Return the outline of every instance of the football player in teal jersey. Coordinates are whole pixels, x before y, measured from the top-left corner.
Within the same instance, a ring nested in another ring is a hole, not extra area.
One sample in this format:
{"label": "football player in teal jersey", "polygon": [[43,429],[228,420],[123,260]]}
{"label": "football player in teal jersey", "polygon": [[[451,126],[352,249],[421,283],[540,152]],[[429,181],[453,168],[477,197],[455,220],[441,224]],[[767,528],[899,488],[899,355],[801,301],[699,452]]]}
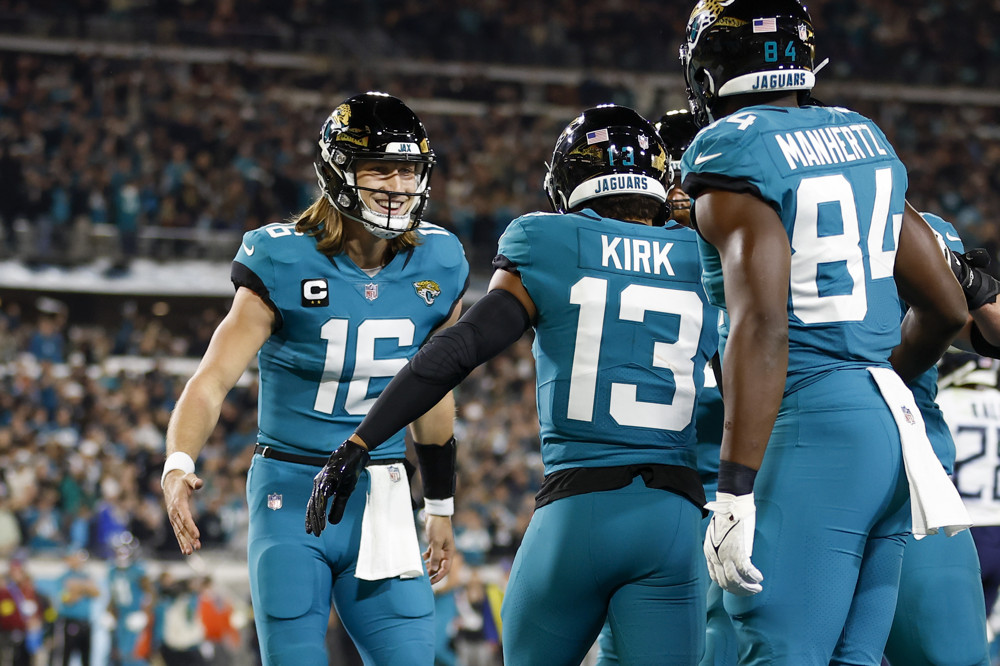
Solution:
{"label": "football player in teal jersey", "polygon": [[490,290],[454,326],[436,335],[391,382],[324,478],[318,478],[310,512],[321,516],[327,503],[349,493],[356,466],[339,462],[353,458],[355,449],[376,451],[393,428],[419,415],[478,366],[534,328],[538,415],[545,478],[536,499],[536,508],[514,561],[502,607],[502,638],[505,664],[580,664],[609,617],[620,659],[631,664],[697,664],[703,649],[706,604],[699,580],[699,527],[705,495],[696,470],[694,418],[707,362],[714,350],[716,319],[699,282],[697,241],[693,231],[667,220],[668,157],[654,127],[630,108],[606,104],[588,110],[572,121],[558,138],[544,185],[556,213],[532,213],[513,220],[501,238]]}
{"label": "football player in teal jersey", "polygon": [[[931,535],[919,541],[908,535],[904,553],[894,619],[884,653],[890,664],[897,666],[989,666],[986,627],[986,608],[981,580],[979,557],[970,530],[948,538],[941,534]],[[938,371],[936,365],[909,383],[924,421],[930,441],[939,460],[949,475],[955,472],[956,448],[949,426],[936,400]],[[940,243],[953,258],[953,271],[965,255],[964,245],[955,227],[937,215],[922,213]],[[987,273],[978,277],[986,289],[981,296],[975,288],[966,292],[970,317],[991,298],[995,300],[1000,287]],[[973,280],[961,281],[971,286]],[[978,326],[973,319],[970,328]]]}
{"label": "football player in teal jersey", "polygon": [[153,589],[143,564],[138,557],[137,543],[120,544],[115,548],[114,563],[108,572],[109,612],[114,619],[114,626],[111,633],[111,662],[123,666],[145,666],[149,664],[148,651],[143,648],[142,634],[150,629],[149,624],[152,615]]}
{"label": "football player in teal jersey", "polygon": [[[715,373],[706,371],[704,388],[699,397],[695,420],[696,434],[697,469],[708,501],[715,500],[724,409]],[[680,159],[698,130],[688,109],[678,109],[667,112],[654,125],[665,146],[671,161],[673,180],[667,194],[670,207],[670,220],[690,228],[690,199],[680,186]],[[702,562],[700,576],[706,600],[706,627],[705,650],[700,662],[701,666],[734,666],[737,662],[736,639],[731,620],[722,605],[722,589],[710,579],[707,569]],[[598,666],[608,666],[621,663],[614,642],[610,622],[606,622],[598,639],[599,649],[597,659]],[[706,516],[701,523],[703,535],[709,523]],[[712,360],[713,366],[719,362],[717,353]],[[717,333],[713,346],[717,347]]]}
{"label": "football player in teal jersey", "polygon": [[[432,664],[434,636],[431,583],[446,575],[453,546],[451,492],[427,497],[427,577],[421,563],[404,467],[404,433],[398,428],[356,481],[360,492],[334,507],[339,524],[321,534],[323,525],[304,531],[302,520],[315,473],[322,469],[335,445],[351,434],[387,383],[433,332],[457,320],[468,279],[468,265],[458,238],[441,228],[422,221],[434,158],[422,123],[402,101],[382,93],[364,93],[339,104],[322,127],[316,164],[322,195],[292,224],[271,224],[246,233],[233,265],[234,303],[177,404],[168,429],[163,486],[168,513],[182,552],[188,555],[201,546],[192,514],[191,495],[201,484],[192,464],[215,425],[223,399],[256,354],[260,376],[258,444],[248,478],[250,581],[257,628],[264,664],[326,664],[325,635],[332,602],[366,664]],[[411,426],[418,458],[454,456],[452,397],[442,394],[442,401]]]}
{"label": "football player in teal jersey", "polygon": [[[918,529],[955,531],[967,526],[967,516],[943,469],[920,471],[919,482],[909,488],[901,446],[916,456],[932,456],[911,395],[893,369],[909,380],[933,365],[969,316],[962,293],[927,224],[905,202],[906,172],[881,130],[864,116],[839,108],[800,104],[813,86],[814,35],[810,15],[797,0],[703,0],[693,9],[680,57],[696,121],[704,126],[682,158],[683,188],[695,199],[693,218],[702,240],[703,277],[710,300],[725,310],[721,339],[725,416],[717,495],[704,546],[711,576],[726,590],[724,603],[737,631],[741,664],[879,664],[895,605],[901,558],[911,520],[910,491],[940,494],[944,513],[925,525],[924,503],[914,505]],[[911,306],[901,328],[898,306],[900,296]]]}

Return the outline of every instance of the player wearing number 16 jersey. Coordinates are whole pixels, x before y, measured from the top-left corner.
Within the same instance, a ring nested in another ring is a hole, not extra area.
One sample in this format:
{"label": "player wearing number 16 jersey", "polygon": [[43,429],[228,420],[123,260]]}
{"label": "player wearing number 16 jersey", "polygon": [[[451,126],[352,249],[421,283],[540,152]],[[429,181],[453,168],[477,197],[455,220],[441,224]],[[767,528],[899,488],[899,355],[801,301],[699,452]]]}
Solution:
{"label": "player wearing number 16 jersey", "polygon": [[[490,290],[452,327],[434,336],[389,385],[344,449],[379,446],[393,429],[422,412],[478,365],[514,342],[533,325],[541,444],[546,476],[536,500],[536,508],[513,565],[502,608],[504,659],[509,664],[580,664],[608,616],[622,661],[633,664],[697,664],[704,643],[705,601],[699,582],[699,523],[705,495],[696,471],[694,417],[717,322],[700,285],[696,236],[690,229],[665,221],[669,166],[664,146],[651,124],[629,108],[609,105],[589,109],[568,125],[557,141],[545,186],[556,213],[533,213],[513,220],[501,238]],[[330,495],[338,499],[345,490],[337,486]]]}
{"label": "player wearing number 16 jersey", "polygon": [[[867,118],[844,109],[799,104],[814,82],[812,22],[797,0],[701,0],[693,10],[680,56],[694,114],[704,126],[682,158],[683,189],[695,199],[693,218],[702,237],[703,275],[710,300],[727,311],[721,338],[725,417],[717,495],[704,546],[711,576],[727,591],[723,601],[737,632],[741,664],[793,665],[879,664],[894,608],[905,535],[910,531],[909,490],[939,493],[932,505],[954,509],[940,517],[916,512],[917,529],[958,528],[968,520],[953,487],[933,455],[911,394],[892,368],[909,379],[931,366],[966,321],[965,300],[928,226],[905,204],[906,172],[880,129]],[[903,446],[922,462],[904,471]],[[901,296],[912,308],[900,328],[898,302]],[[918,475],[909,489],[908,472]]]}
{"label": "player wearing number 16 jersey", "polygon": [[[434,160],[422,123],[400,100],[381,93],[367,93],[347,99],[332,112],[320,132],[316,164],[322,195],[292,224],[273,224],[246,233],[233,264],[234,302],[178,402],[167,432],[168,459],[163,473],[164,500],[181,549],[187,555],[201,546],[188,502],[200,485],[192,463],[214,427],[224,398],[256,354],[260,377],[258,444],[246,483],[249,510],[248,565],[256,626],[264,665],[326,664],[325,636],[332,603],[367,664],[433,664],[433,602],[430,581],[421,564],[405,470],[403,433],[398,428],[357,478],[358,492],[349,503],[336,505],[335,526],[314,525],[308,534],[302,520],[314,478],[338,442],[351,434],[385,385],[433,332],[457,319],[469,269],[458,238],[441,228],[421,222]],[[411,427],[417,449],[453,450],[453,402],[449,396]],[[454,541],[448,512],[440,501],[435,511],[428,507],[427,572],[436,580],[446,574]]]}

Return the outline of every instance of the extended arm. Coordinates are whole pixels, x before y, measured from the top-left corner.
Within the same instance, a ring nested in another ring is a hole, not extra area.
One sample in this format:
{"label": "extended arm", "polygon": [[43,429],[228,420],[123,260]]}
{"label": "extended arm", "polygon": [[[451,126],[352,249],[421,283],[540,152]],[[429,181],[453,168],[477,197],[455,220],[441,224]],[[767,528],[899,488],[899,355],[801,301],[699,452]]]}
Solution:
{"label": "extended arm", "polygon": [[242,374],[256,353],[271,334],[275,314],[255,292],[241,286],[237,291],[231,309],[214,333],[208,348],[195,373],[187,383],[170,418],[166,436],[168,460],[162,479],[165,505],[181,551],[187,555],[200,548],[200,534],[191,515],[190,498],[193,491],[202,487],[203,481],[194,474],[193,464],[218,421],[223,400]]}
{"label": "extended arm", "polygon": [[[401,428],[417,419],[433,408],[474,369],[514,343],[529,326],[534,307],[528,309],[521,299],[530,300],[518,277],[498,270],[487,294],[467,311],[456,324],[434,335],[393,379],[379,397],[353,435],[333,453],[327,465],[316,477],[306,516],[306,532],[319,535],[325,527],[328,517],[331,523],[338,523],[354,486],[353,481],[367,462],[368,451],[378,446]],[[421,464],[426,484],[437,477],[425,471],[425,465]],[[438,469],[438,464],[428,464],[426,470]],[[325,506],[332,497],[329,516]]]}
{"label": "extended arm", "polygon": [[[754,470],[759,469],[783,395],[786,378],[788,354],[788,321],[787,306],[790,265],[790,251],[787,235],[775,211],[754,195],[719,191],[710,191],[698,197],[696,207],[699,229],[706,239],[718,249],[722,261],[726,304],[730,322],[730,331],[722,361],[723,377],[721,388],[725,397],[725,422],[720,459],[740,464]],[[720,472],[720,488],[724,481]]]}
{"label": "extended arm", "polygon": [[763,575],[751,562],[755,527],[754,478],[760,466],[783,397],[788,363],[788,297],[791,259],[787,234],[775,210],[751,194],[709,190],[697,198],[696,209],[700,233],[718,249],[722,263],[726,306],[731,324],[724,355],[721,390],[725,396],[725,417],[716,500],[706,506],[714,512],[705,537],[704,550],[711,577],[727,591],[741,596],[761,592]]}
{"label": "extended arm", "polygon": [[985,270],[991,265],[991,258],[984,248],[977,248],[962,254],[949,250],[950,266],[963,289],[970,314],[970,320],[961,336],[962,346],[981,355],[996,358],[1000,357],[1000,304],[997,300],[1000,293],[1000,282]]}
{"label": "extended arm", "polygon": [[[425,533],[428,546],[423,555],[431,584],[436,583],[449,574],[454,557],[454,536],[451,518],[453,513],[454,481],[456,446],[453,434],[454,430],[455,403],[453,393],[449,391],[436,405],[409,426],[423,480],[425,504]],[[454,307],[447,320],[438,330],[449,327],[458,321],[462,307],[459,301]]]}
{"label": "extended arm", "polygon": [[907,204],[900,233],[894,275],[900,296],[910,307],[901,325],[901,342],[893,351],[890,360],[899,375],[906,381],[910,381],[936,363],[944,353],[966,322],[968,313],[962,289],[952,272],[930,228],[915,210]]}

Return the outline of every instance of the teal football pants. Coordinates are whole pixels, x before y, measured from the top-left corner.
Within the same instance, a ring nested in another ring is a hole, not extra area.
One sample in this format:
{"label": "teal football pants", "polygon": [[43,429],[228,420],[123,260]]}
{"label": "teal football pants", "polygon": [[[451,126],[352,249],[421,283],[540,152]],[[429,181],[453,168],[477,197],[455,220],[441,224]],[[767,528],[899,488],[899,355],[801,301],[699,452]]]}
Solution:
{"label": "teal football pants", "polygon": [[952,537],[941,534],[929,536],[919,541],[908,537],[904,556],[896,612],[884,654],[893,666],[989,666],[989,656],[986,632],[986,615],[978,554],[970,532],[966,530]]}
{"label": "teal football pants", "polygon": [[[247,480],[247,497],[250,514],[248,553],[252,599],[264,666],[292,666],[327,663],[325,640],[332,600],[342,622],[368,666],[431,666],[434,652],[433,596],[427,575],[414,579],[361,580],[354,577],[360,540],[361,524],[369,483],[368,473],[363,473],[347,505],[342,522],[327,526],[319,538],[304,532],[305,509],[312,489],[312,478],[320,468],[255,456]],[[280,508],[268,508],[268,497],[280,495]]]}
{"label": "teal football pants", "polygon": [[[736,637],[731,619],[724,609],[722,589],[710,579],[704,557],[699,558],[699,579],[706,601],[706,620],[705,649],[698,666],[736,666],[738,658]],[[618,654],[610,624],[607,620],[598,638],[597,666],[612,666],[622,663],[618,658]],[[717,488],[715,482],[705,485],[706,498],[710,501],[714,500]],[[701,521],[701,530],[702,540],[710,520],[710,516]]]}
{"label": "teal football pants", "polygon": [[617,490],[587,493],[560,499],[535,511],[514,561],[502,607],[504,661],[507,666],[578,665],[596,640],[606,617],[616,637],[619,657],[626,664],[696,664],[702,652],[705,629],[705,604],[698,577],[702,554],[699,527],[700,511],[689,501],[671,492],[647,488],[639,476],[629,486]]}
{"label": "teal football pants", "polygon": [[741,664],[774,666],[879,665],[894,611],[905,539],[910,529],[909,497],[897,425],[866,369],[833,372],[785,397],[754,488],[757,511],[753,561],[763,575],[763,592],[745,598],[724,593],[724,606],[732,618],[739,641]]}

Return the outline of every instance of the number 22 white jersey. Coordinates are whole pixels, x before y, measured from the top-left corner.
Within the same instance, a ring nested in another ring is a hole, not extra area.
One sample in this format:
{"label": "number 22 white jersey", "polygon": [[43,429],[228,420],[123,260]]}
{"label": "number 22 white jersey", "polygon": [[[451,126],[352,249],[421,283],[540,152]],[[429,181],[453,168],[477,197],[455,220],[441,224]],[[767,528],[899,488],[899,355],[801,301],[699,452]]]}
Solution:
{"label": "number 22 white jersey", "polygon": [[960,380],[960,385],[942,388],[938,393],[937,400],[951,431],[956,447],[955,469],[953,478],[975,525],[1000,525],[1000,391],[996,388],[1000,361],[984,358],[979,360],[979,367],[973,375]]}

